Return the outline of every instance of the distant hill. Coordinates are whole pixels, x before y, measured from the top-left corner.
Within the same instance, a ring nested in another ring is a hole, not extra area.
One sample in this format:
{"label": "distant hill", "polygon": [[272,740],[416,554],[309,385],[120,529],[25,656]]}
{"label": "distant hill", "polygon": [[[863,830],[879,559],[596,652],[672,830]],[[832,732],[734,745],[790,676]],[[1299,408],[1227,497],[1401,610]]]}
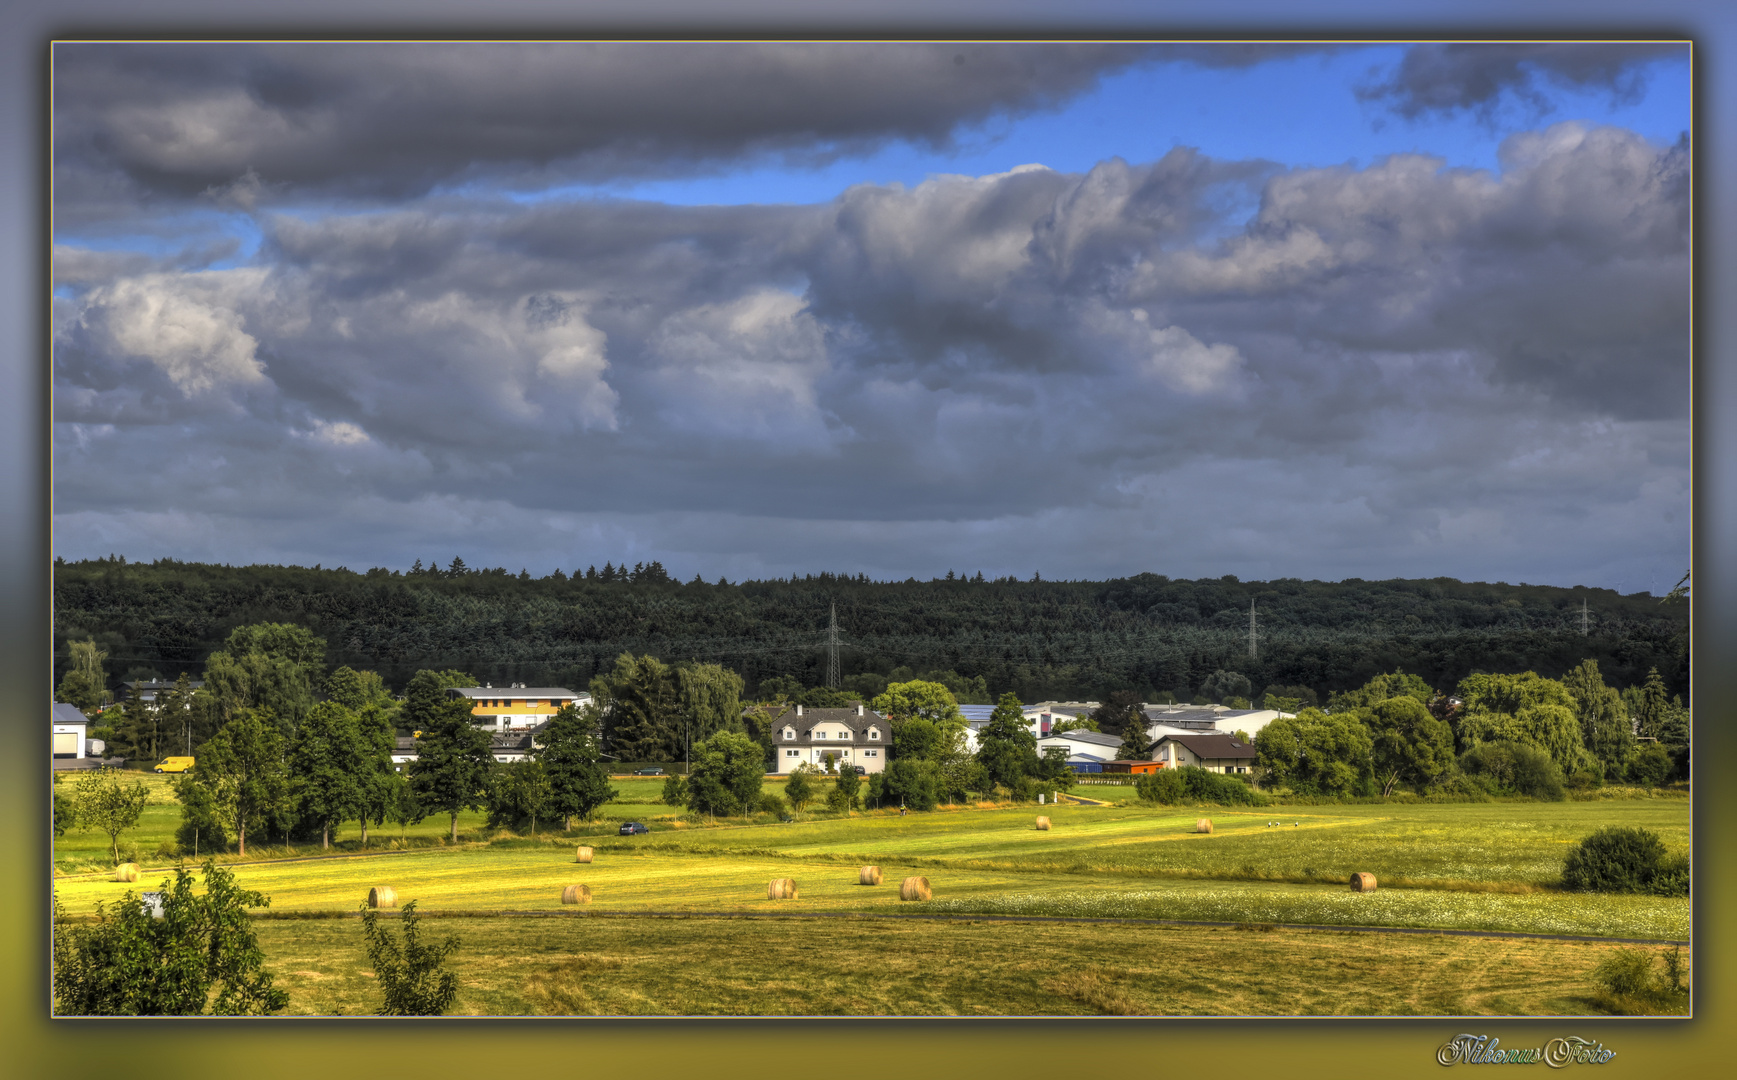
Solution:
{"label": "distant hill", "polygon": [[[90,560],[55,565],[57,682],[70,640],[94,636],[108,651],[110,675],[196,673],[234,626],[264,621],[301,623],[328,640],[328,663],[378,671],[397,689],[419,668],[458,668],[488,682],[581,687],[623,651],[720,662],[742,673],[751,689],[767,677],[789,674],[812,686],[821,682],[828,606],[837,606],[843,673],[952,670],[1023,698],[1100,698],[1114,689],[1191,692],[1219,668],[1242,672],[1254,686],[1303,685],[1324,694],[1360,685],[1377,672],[1403,668],[1444,689],[1473,671],[1533,671],[1554,678],[1586,658],[1597,659],[1612,686],[1636,684],[1656,665],[1674,694],[1688,691],[1687,603],[1663,605],[1647,593],[1621,597],[1610,590],[1461,582],[1453,579],[1310,581],[1173,580],[1153,573],[1107,581],[946,580],[883,582],[832,574],[730,584],[672,582],[656,563],[598,578],[519,577],[502,570],[416,572]],[[1250,601],[1259,623],[1258,660],[1247,656]],[[1590,632],[1581,634],[1583,602]]]}

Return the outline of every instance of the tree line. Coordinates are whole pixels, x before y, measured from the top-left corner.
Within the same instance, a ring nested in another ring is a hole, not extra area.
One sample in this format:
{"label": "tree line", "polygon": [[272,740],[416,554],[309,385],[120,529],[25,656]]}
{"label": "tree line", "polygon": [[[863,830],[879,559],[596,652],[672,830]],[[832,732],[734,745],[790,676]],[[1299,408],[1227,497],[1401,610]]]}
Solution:
{"label": "tree line", "polygon": [[[1239,670],[1256,686],[1307,686],[1322,696],[1351,689],[1394,667],[1417,673],[1433,685],[1452,685],[1473,672],[1564,674],[1584,658],[1596,659],[1613,686],[1636,686],[1656,667],[1671,694],[1687,693],[1687,607],[1640,594],[1622,597],[1608,590],[1430,580],[1241,582],[1233,578],[1187,581],[1150,574],[1100,582],[986,580],[980,575],[896,582],[825,573],[765,581],[676,582],[657,564],[543,575],[472,570],[457,559],[439,572],[236,566],[106,559],[56,563],[56,682],[79,667],[71,643],[86,640],[109,656],[110,683],[83,692],[114,694],[120,681],[193,673],[240,626],[266,622],[301,626],[328,641],[330,662],[376,672],[399,688],[419,669],[463,669],[491,683],[582,686],[610,671],[621,654],[718,664],[736,673],[755,697],[768,680],[792,680],[808,688],[824,681],[826,612],[835,604],[844,638],[839,658],[844,678],[899,682],[923,673],[953,672],[961,681],[983,680],[983,703],[1011,691],[1024,700],[1102,700],[1115,691],[1192,701],[1215,670]],[[1260,627],[1254,658],[1250,657],[1247,625],[1251,602]]]}

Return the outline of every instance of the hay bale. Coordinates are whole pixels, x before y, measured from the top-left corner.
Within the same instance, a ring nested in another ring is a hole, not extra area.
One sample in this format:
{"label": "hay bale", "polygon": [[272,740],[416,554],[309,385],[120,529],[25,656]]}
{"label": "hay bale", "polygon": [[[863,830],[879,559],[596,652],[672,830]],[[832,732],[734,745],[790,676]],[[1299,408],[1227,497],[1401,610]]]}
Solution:
{"label": "hay bale", "polygon": [[932,899],[932,891],[927,877],[916,876],[905,878],[900,887],[900,900],[905,901],[926,901]]}
{"label": "hay bale", "polygon": [[882,872],[878,866],[862,866],[859,871],[859,884],[867,886],[879,886],[882,882]]}
{"label": "hay bale", "polygon": [[1376,878],[1372,874],[1359,872],[1350,876],[1350,889],[1355,892],[1373,892],[1377,886]]}
{"label": "hay bale", "polygon": [[578,846],[576,853],[576,863],[587,864],[592,863],[594,854],[593,848],[586,846]]}
{"label": "hay bale", "polygon": [[367,906],[371,908],[392,908],[397,906],[395,892],[391,887],[378,886],[370,888],[367,899]]}
{"label": "hay bale", "polygon": [[768,899],[798,899],[798,894],[797,884],[792,878],[771,879],[768,886]]}
{"label": "hay bale", "polygon": [[136,882],[140,875],[140,869],[137,863],[128,862],[117,865],[114,872],[114,880],[118,882]]}
{"label": "hay bale", "polygon": [[1051,831],[1051,822],[1049,817],[1045,816],[1038,816],[1036,819],[1036,830],[1041,831]]}
{"label": "hay bale", "polygon": [[574,904],[587,904],[591,902],[591,891],[588,885],[582,884],[573,884],[567,886],[564,890],[561,897],[561,903],[565,905]]}
{"label": "hay bale", "polygon": [[1210,819],[1198,819],[1194,831],[1199,834],[1213,834],[1213,825]]}

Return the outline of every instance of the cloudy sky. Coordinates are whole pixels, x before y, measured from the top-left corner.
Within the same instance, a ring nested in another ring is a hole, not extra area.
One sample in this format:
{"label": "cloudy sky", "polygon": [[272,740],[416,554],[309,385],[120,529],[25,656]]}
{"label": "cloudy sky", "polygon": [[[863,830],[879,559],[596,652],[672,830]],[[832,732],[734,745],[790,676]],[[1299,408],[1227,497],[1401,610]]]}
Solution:
{"label": "cloudy sky", "polygon": [[56,554],[408,568],[414,559],[547,571],[657,558],[680,577],[755,577],[828,570],[901,578],[957,571],[1042,576],[1454,577],[1664,591],[1689,564],[1689,70],[1687,46],[1607,44],[1325,47],[939,44],[61,45],[54,47],[54,481]]}

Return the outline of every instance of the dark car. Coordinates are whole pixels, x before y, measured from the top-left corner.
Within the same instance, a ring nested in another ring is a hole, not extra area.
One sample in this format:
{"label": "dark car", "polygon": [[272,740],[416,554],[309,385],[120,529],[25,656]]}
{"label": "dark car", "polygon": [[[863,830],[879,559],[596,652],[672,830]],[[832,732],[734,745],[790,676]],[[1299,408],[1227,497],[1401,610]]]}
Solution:
{"label": "dark car", "polygon": [[659,776],[664,775],[664,770],[660,768],[647,768],[634,771],[633,775],[640,776]]}
{"label": "dark car", "polygon": [[641,823],[633,822],[629,822],[622,825],[619,830],[619,835],[625,835],[644,834],[649,833],[648,827]]}

